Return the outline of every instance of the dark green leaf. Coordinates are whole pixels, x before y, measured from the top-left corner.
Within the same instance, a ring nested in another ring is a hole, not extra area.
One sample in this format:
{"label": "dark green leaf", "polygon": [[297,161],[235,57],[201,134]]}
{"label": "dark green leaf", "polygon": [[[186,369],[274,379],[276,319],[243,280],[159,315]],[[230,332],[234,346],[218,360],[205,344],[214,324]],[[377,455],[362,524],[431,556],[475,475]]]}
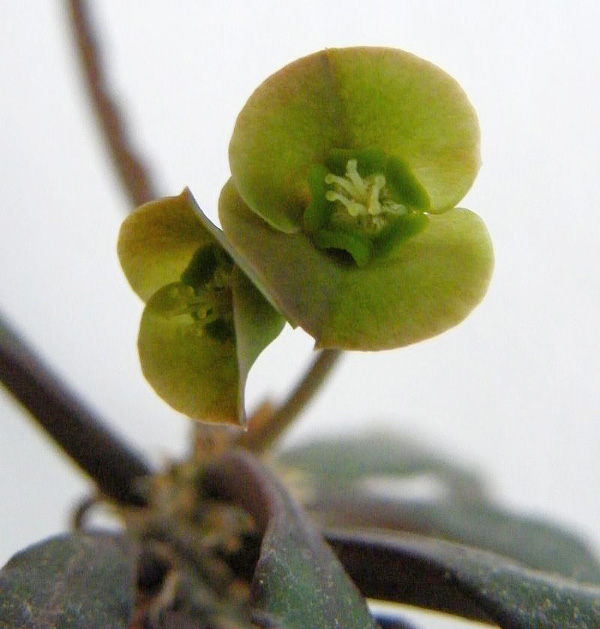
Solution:
{"label": "dark green leaf", "polygon": [[338,488],[352,484],[361,479],[372,477],[384,477],[413,476],[419,474],[433,474],[443,482],[452,492],[464,498],[481,496],[483,492],[482,483],[473,472],[453,462],[448,462],[435,452],[412,439],[393,433],[379,432],[381,433],[368,432],[347,437],[325,439],[306,443],[289,448],[277,454],[278,461],[284,465],[293,467],[313,476],[319,487],[326,485],[332,488]]}
{"label": "dark green leaf", "polygon": [[332,532],[327,536],[348,572],[366,596],[406,603],[495,623],[505,629],[597,629],[600,625],[600,587],[583,584],[551,574],[531,570],[500,556],[460,545],[416,536],[367,532]]}
{"label": "dark green leaf", "polygon": [[384,528],[390,530],[418,533],[430,537],[464,544],[478,549],[490,551],[517,561],[529,568],[558,574],[581,582],[600,583],[600,564],[587,545],[574,535],[548,523],[532,518],[521,517],[484,502],[455,502],[450,498],[429,502],[422,500],[395,500],[354,490],[347,490],[342,493],[324,492],[310,506],[321,521],[331,526]]}
{"label": "dark green leaf", "polygon": [[275,616],[288,629],[320,628],[363,629],[375,627],[364,601],[329,548],[304,514],[275,477],[256,459],[247,453],[234,451],[227,454],[208,470],[206,477],[207,486],[221,496],[227,497],[247,509],[254,517],[263,535],[261,548],[252,583],[252,600],[257,608]]}
{"label": "dark green leaf", "polygon": [[0,627],[59,627],[63,629],[88,629],[94,627],[128,628],[135,604],[137,551],[134,544],[125,538],[107,534],[76,534],[59,536],[32,546],[14,556],[4,567],[0,573]]}
{"label": "dark green leaf", "polygon": [[[409,440],[388,434],[368,434],[340,440],[325,440],[295,447],[278,455],[279,462],[303,471],[310,484],[308,508],[327,526],[375,527],[417,533],[494,552],[516,560],[529,568],[553,572],[581,581],[600,583],[600,563],[585,543],[576,536],[556,526],[532,517],[524,517],[499,508],[484,497],[483,487],[474,474]],[[402,497],[402,482],[421,477],[435,481],[442,491],[433,496],[408,499]],[[397,494],[392,496],[393,485],[388,482],[389,494],[373,492],[360,480],[384,477],[396,480]]]}

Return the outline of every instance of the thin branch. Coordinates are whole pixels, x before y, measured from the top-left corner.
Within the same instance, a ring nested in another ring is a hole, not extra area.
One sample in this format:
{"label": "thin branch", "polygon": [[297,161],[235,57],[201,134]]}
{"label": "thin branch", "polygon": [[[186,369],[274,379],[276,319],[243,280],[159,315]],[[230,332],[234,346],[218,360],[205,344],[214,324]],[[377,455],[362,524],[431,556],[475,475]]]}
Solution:
{"label": "thin branch", "polygon": [[338,350],[321,350],[300,382],[281,406],[271,413],[258,413],[249,420],[249,430],[240,437],[239,445],[257,453],[264,452],[284,432],[317,392],[338,361],[342,352]]}
{"label": "thin branch", "polygon": [[102,421],[69,390],[66,386],[27,346],[0,316],[0,381],[29,412],[38,423],[76,464],[93,479],[103,493],[119,503],[139,505],[144,503],[143,496],[134,488],[138,479],[151,473],[147,464],[116,436],[105,427]]}
{"label": "thin branch", "polygon": [[126,134],[121,113],[110,93],[102,66],[96,37],[94,36],[85,2],[78,0],[69,0],[70,14],[88,91],[115,168],[133,206],[138,206],[157,197],[154,185],[144,163],[131,146]]}

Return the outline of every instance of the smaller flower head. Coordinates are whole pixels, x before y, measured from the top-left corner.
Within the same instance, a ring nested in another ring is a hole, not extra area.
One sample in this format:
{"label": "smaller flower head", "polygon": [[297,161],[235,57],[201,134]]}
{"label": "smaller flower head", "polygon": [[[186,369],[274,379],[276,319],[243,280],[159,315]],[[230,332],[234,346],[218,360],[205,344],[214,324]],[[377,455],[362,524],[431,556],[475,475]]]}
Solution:
{"label": "smaller flower head", "polygon": [[244,385],[249,370],[260,353],[281,331],[284,321],[236,265],[226,248],[227,243],[222,234],[202,213],[187,190],[178,197],[166,198],[141,206],[124,221],[120,233],[118,250],[121,264],[132,287],[146,302],[139,331],[138,347],[143,373],[158,394],[173,407],[193,418],[215,422],[244,423]]}

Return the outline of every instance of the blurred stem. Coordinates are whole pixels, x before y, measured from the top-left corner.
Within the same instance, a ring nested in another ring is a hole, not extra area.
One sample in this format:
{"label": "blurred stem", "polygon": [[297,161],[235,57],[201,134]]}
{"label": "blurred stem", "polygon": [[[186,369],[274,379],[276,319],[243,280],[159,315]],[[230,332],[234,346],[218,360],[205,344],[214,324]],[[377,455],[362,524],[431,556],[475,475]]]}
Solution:
{"label": "blurred stem", "polygon": [[[0,316],[0,381],[29,412],[38,423],[76,464],[94,480],[100,491],[111,499],[123,504],[143,505],[145,500],[135,486],[138,479],[153,473],[145,461],[135,453],[106,427],[105,423],[97,416],[49,369]],[[131,202],[135,206],[157,197],[150,177],[144,165],[128,144],[119,110],[105,88],[105,80],[95,39],[93,35],[84,2],[70,0],[68,5],[89,93],[114,164]]]}
{"label": "blurred stem", "polygon": [[271,446],[291,424],[318,391],[338,361],[342,354],[341,350],[321,350],[299,383],[282,405],[270,413],[257,412],[254,416],[250,418],[248,431],[240,437],[238,444],[258,454],[263,452]]}
{"label": "blurred stem", "polygon": [[115,435],[108,430],[100,419],[69,390],[65,385],[28,347],[0,316],[0,381],[31,414],[37,422],[78,466],[91,477],[106,496],[120,503],[139,505],[144,504],[144,499],[134,487],[138,479],[151,473],[147,464]]}
{"label": "blurred stem", "polygon": [[86,3],[79,0],[69,0],[68,5],[81,63],[89,95],[115,168],[125,191],[134,207],[158,197],[154,185],[144,163],[131,146],[125,130],[120,111],[110,94],[101,61],[97,40],[93,32]]}

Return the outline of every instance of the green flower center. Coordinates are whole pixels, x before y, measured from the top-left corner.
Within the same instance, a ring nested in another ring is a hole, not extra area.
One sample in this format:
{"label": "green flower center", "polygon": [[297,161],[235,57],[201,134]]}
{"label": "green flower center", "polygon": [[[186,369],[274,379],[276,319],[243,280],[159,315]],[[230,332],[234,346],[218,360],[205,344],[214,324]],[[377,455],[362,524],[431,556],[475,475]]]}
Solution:
{"label": "green flower center", "polygon": [[335,209],[330,218],[332,223],[341,225],[352,224],[362,227],[366,233],[375,234],[385,227],[391,216],[400,216],[408,213],[408,208],[404,205],[393,200],[387,187],[385,175],[378,173],[370,175],[364,178],[358,173],[356,158],[347,161],[346,174],[342,177],[329,172],[325,177],[325,183],[333,187],[325,193],[325,199],[335,204]]}
{"label": "green flower center", "polygon": [[214,243],[200,248],[194,255],[188,266],[181,276],[181,284],[177,284],[172,287],[174,300],[177,305],[173,314],[185,314],[191,316],[198,326],[199,333],[205,333],[216,340],[225,341],[234,338],[233,311],[231,284],[231,279],[233,268],[233,262],[227,253]]}
{"label": "green flower center", "polygon": [[372,149],[353,151],[337,149],[332,152],[324,165],[314,166],[309,173],[309,186],[311,193],[311,201],[305,211],[303,219],[305,232],[309,233],[318,248],[346,252],[357,266],[364,266],[376,255],[382,255],[388,252],[397,244],[424,229],[428,219],[424,213],[429,206],[428,195],[405,164],[396,158],[389,158],[382,150]]}

